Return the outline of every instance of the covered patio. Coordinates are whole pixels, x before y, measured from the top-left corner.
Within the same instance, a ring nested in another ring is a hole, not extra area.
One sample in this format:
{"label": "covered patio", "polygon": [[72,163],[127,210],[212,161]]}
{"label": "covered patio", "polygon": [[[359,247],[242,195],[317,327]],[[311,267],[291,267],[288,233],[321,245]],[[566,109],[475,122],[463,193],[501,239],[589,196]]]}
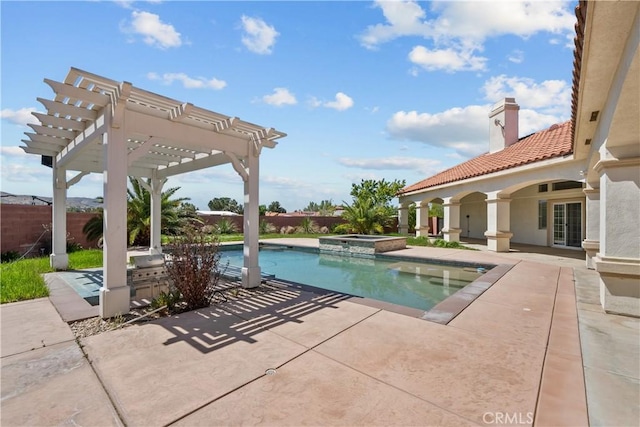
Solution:
{"label": "covered patio", "polygon": [[[129,311],[130,288],[127,284],[127,176],[135,177],[151,195],[151,254],[162,254],[160,212],[162,188],[169,177],[198,170],[230,163],[244,182],[244,264],[242,270],[242,286],[248,288],[260,285],[260,268],[258,263],[259,181],[259,159],[262,148],[274,148],[277,140],[287,135],[274,129],[260,126],[138,88],[125,81],[119,82],[72,67],[63,82],[44,79],[56,94],[52,99],[38,98],[48,113],[32,113],[41,121],[39,125],[29,125],[34,132],[27,132],[23,151],[42,156],[43,163],[52,168],[53,194],[53,220],[51,266],[61,271],[69,267],[66,249],[66,190],[90,173],[103,173],[104,221],[104,277],[100,295],[100,317],[107,318]],[[78,172],[68,179],[67,171]]]}

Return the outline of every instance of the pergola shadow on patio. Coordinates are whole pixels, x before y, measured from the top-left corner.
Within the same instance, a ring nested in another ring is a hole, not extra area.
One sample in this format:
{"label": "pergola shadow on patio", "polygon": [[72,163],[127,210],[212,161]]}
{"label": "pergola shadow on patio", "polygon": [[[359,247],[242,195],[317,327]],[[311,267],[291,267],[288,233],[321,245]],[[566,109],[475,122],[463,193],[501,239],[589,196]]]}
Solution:
{"label": "pergola shadow on patio", "polygon": [[[260,268],[258,262],[259,182],[259,157],[263,147],[274,148],[278,139],[284,137],[284,133],[178,101],[135,87],[130,82],[119,82],[71,67],[63,82],[44,80],[56,94],[52,100],[37,98],[45,107],[48,113],[34,113],[41,125],[29,125],[35,133],[26,133],[24,152],[43,156],[43,164],[51,165],[53,173],[53,229],[51,267],[64,270],[68,267],[68,256],[66,252],[66,190],[90,173],[102,173],[104,178],[104,277],[100,295],[100,317],[107,318],[129,311],[130,290],[126,278],[127,228],[127,176],[135,177],[151,195],[151,238],[150,253],[162,253],[160,214],[162,188],[169,177],[202,169],[230,163],[244,182],[244,265],[242,269],[242,286],[248,288],[260,285]],[[68,180],[66,171],[78,171],[76,175]]]}

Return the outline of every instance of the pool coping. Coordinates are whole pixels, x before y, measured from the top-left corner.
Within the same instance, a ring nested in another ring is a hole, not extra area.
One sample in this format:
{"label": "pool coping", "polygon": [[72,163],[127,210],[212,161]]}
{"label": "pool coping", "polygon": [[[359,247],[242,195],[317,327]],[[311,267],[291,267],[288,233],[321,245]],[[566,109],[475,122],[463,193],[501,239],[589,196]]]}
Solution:
{"label": "pool coping", "polygon": [[[330,292],[337,293],[349,296],[349,301],[362,305],[446,325],[454,319],[481,295],[501,278],[512,268],[515,264],[496,264],[423,257],[408,255],[381,253],[372,258],[419,262],[428,262],[440,265],[483,267],[492,267],[487,272],[477,279],[428,310],[424,310],[342,292],[329,290],[311,285],[299,283],[276,277],[276,281],[294,288],[318,294]],[[44,275],[50,291],[50,299],[63,319],[68,322],[98,316],[99,307],[91,305],[75,291],[71,285],[55,272]],[[271,242],[260,242],[260,247],[280,247],[289,248],[310,253],[321,253],[318,247]],[[242,248],[242,244],[233,242],[220,245],[223,250],[231,250],[235,247]],[[132,307],[140,306],[140,301],[132,301]]]}

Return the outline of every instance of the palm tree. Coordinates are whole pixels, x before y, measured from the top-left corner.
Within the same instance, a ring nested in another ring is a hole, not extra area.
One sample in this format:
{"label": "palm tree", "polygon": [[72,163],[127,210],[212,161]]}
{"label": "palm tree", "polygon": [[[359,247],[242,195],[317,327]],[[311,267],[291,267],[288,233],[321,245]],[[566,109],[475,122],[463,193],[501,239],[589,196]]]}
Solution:
{"label": "palm tree", "polygon": [[382,234],[384,231],[384,225],[388,218],[383,209],[375,204],[372,198],[356,198],[351,206],[343,202],[344,210],[342,216],[348,223],[353,232],[360,234]]}
{"label": "palm tree", "polygon": [[[128,188],[127,215],[128,244],[147,246],[150,240],[151,202],[151,195],[135,178],[130,177],[131,190]],[[182,203],[190,198],[170,199],[181,187],[174,187],[163,192],[161,196],[161,221],[163,234],[176,234],[181,227],[188,222],[197,219],[194,209],[190,209],[189,204]],[[89,241],[99,240],[103,234],[103,213],[101,212],[96,216],[90,219],[82,229]]]}
{"label": "palm tree", "polygon": [[[129,177],[131,188],[127,189],[128,195],[128,205],[127,212],[129,243],[133,245],[147,246],[150,241],[151,203],[151,195],[140,183],[137,179]],[[162,192],[161,197],[161,215],[162,233],[165,234],[175,235],[180,228],[192,217],[191,210],[181,208],[182,203],[191,199],[185,198],[170,199],[181,187],[174,187]],[[147,179],[146,183],[150,185],[150,179]]]}

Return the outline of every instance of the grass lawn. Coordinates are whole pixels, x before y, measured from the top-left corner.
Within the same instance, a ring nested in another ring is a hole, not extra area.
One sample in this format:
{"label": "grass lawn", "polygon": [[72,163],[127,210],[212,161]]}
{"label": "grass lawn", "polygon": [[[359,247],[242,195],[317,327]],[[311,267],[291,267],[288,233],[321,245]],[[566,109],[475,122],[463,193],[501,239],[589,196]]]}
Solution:
{"label": "grass lawn", "polygon": [[[7,303],[49,296],[49,291],[44,282],[42,274],[54,271],[49,264],[49,257],[42,257],[25,259],[10,263],[0,265],[0,303]],[[75,252],[69,254],[69,269],[79,269],[97,267],[102,265],[102,250],[83,250]]]}

